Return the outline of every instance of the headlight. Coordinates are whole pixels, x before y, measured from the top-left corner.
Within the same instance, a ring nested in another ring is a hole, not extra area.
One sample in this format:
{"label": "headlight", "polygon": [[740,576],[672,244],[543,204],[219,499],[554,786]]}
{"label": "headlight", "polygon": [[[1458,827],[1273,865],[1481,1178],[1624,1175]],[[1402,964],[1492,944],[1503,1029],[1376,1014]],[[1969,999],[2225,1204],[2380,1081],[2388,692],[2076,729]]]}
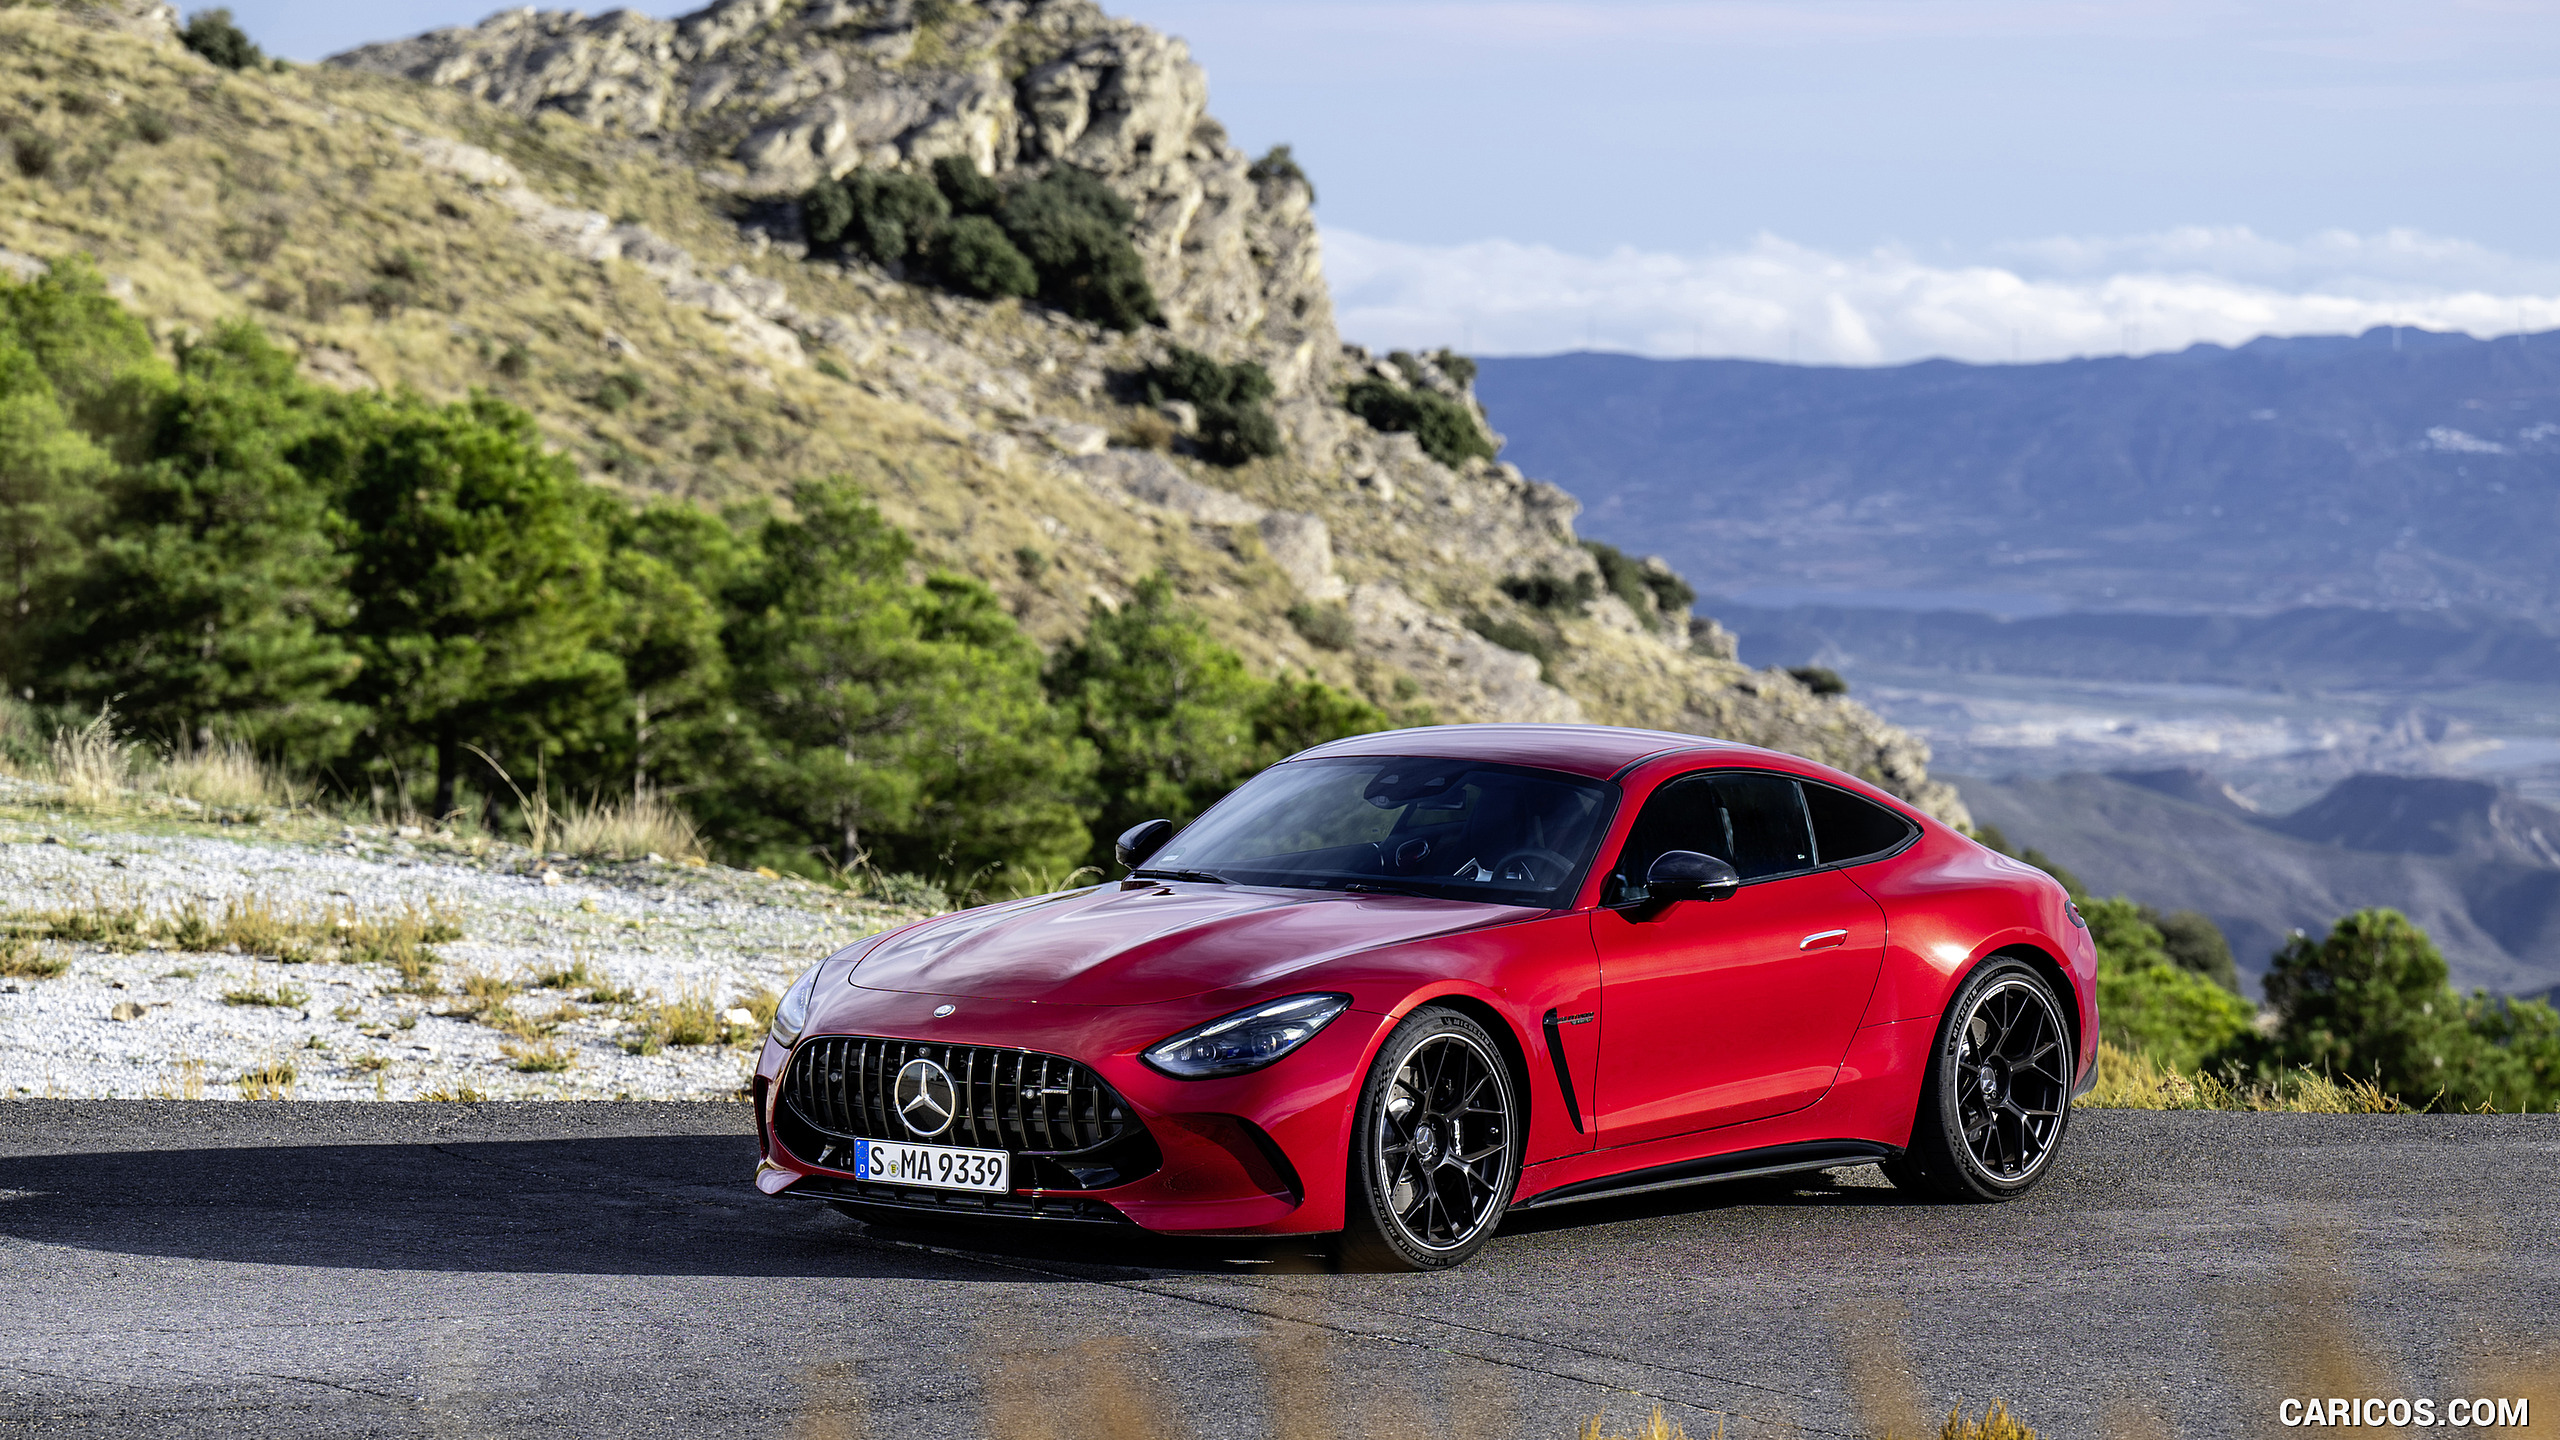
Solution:
{"label": "headlight", "polygon": [[804,972],[783,995],[777,1006],[770,1036],[775,1042],[787,1047],[795,1041],[806,1024],[819,972],[826,962],[821,961]]}
{"label": "headlight", "polygon": [[1182,1032],[1143,1052],[1142,1058],[1153,1068],[1180,1079],[1213,1078],[1243,1074],[1270,1065],[1305,1042],[1351,1005],[1351,996],[1318,993],[1271,1001]]}

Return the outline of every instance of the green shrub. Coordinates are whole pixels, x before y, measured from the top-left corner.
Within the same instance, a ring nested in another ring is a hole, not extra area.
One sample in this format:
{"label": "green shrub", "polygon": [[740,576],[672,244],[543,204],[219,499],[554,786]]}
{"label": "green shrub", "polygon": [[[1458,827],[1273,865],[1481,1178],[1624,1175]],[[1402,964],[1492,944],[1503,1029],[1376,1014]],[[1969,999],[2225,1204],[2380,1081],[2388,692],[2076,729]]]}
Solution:
{"label": "green shrub", "polygon": [[1345,395],[1345,408],[1379,431],[1412,433],[1426,453],[1453,469],[1472,457],[1491,458],[1497,451],[1465,405],[1432,391],[1401,387],[1373,377],[1351,385]]}
{"label": "green shrub", "polygon": [[11,137],[11,152],[13,161],[22,176],[31,179],[41,178],[52,170],[56,155],[56,144],[48,137],[36,132],[24,132]]}
{"label": "green shrub", "polygon": [[[1589,539],[1581,543],[1598,565],[1602,586],[1621,600],[1641,618],[1649,613],[1668,618],[1685,616],[1696,600],[1696,592],[1679,576],[1662,567],[1636,559],[1603,542]],[[1819,693],[1845,693],[1845,684],[1840,692],[1823,691]]]}
{"label": "green shrub", "polygon": [[2163,916],[2145,907],[2145,916],[2161,933],[2163,946],[2169,960],[2181,968],[2204,977],[2236,995],[2240,991],[2239,971],[2226,938],[2210,918],[2194,910],[2180,910]]}
{"label": "green shrub", "polygon": [[1063,166],[1008,191],[997,217],[1014,245],[1031,261],[1040,278],[1039,298],[1066,313],[1126,332],[1163,320],[1130,234],[1135,217],[1130,207],[1089,171]]}
{"label": "green shrub", "polygon": [[236,24],[229,8],[215,8],[196,12],[179,34],[185,47],[218,66],[237,71],[266,64],[264,54]]}
{"label": "green shrub", "polygon": [[626,370],[606,375],[599,381],[593,399],[595,406],[610,413],[618,413],[644,398],[647,393],[646,379],[635,371]]}
{"label": "green shrub", "polygon": [[1233,467],[1254,458],[1279,454],[1282,448],[1278,426],[1264,405],[1274,393],[1274,386],[1263,366],[1249,361],[1228,365],[1186,348],[1174,346],[1167,359],[1141,373],[1143,393],[1152,405],[1181,400],[1195,406],[1199,421],[1197,443],[1201,455],[1215,463]]}
{"label": "green shrub", "polygon": [[1817,695],[1828,696],[1847,695],[1851,689],[1847,681],[1834,670],[1820,666],[1789,667],[1788,673]]}
{"label": "green shrub", "polygon": [[1299,634],[1310,643],[1322,649],[1341,651],[1350,649],[1356,638],[1356,631],[1346,606],[1338,602],[1316,604],[1303,602],[1291,607],[1286,613],[1286,617]]}
{"label": "green shrub", "polygon": [[2221,1057],[2254,1034],[2254,1008],[2232,993],[2171,961],[2160,932],[2136,903],[2122,897],[2078,902],[2098,950],[2098,1002],[2106,1038],[2124,1050],[2182,1070],[2195,1070]]}
{"label": "green shrub", "polygon": [[802,198],[803,225],[813,252],[823,254],[860,254],[887,266],[928,254],[953,210],[931,180],[907,172],[860,170],[842,179],[822,182]]}
{"label": "green shrub", "polygon": [[1537,630],[1516,621],[1494,620],[1480,613],[1469,615],[1466,621],[1467,628],[1497,646],[1530,656],[1539,662],[1542,678],[1551,679],[1557,651],[1550,639]]}
{"label": "green shrub", "polygon": [[932,168],[932,179],[954,214],[961,216],[992,216],[1004,200],[1002,189],[969,158],[964,156],[947,156],[934,161]]}
{"label": "green shrub", "polygon": [[942,278],[952,288],[979,298],[1028,297],[1039,293],[1039,278],[1030,261],[1014,246],[1001,227],[981,213],[961,215],[943,231],[937,243],[935,265]]}
{"label": "green shrub", "polygon": [[1518,603],[1543,612],[1580,611],[1596,597],[1598,585],[1596,578],[1588,572],[1577,574],[1570,582],[1542,568],[1530,575],[1509,577],[1498,583],[1502,592]]}
{"label": "green shrub", "polygon": [[1094,174],[1064,165],[1034,179],[1003,186],[978,170],[973,160],[954,156],[935,160],[929,176],[901,171],[863,171],[820,182],[800,198],[801,219],[813,255],[862,255],[886,265],[930,260],[943,284],[982,298],[1034,295],[1060,311],[1125,332],[1162,321],[1161,312],[1130,234],[1136,213]]}
{"label": "green shrub", "polygon": [[1471,386],[1478,373],[1478,366],[1473,359],[1444,348],[1436,352],[1432,358],[1439,369],[1452,383],[1463,389]]}
{"label": "green shrub", "polygon": [[1307,189],[1310,205],[1316,202],[1316,190],[1308,176],[1293,156],[1291,146],[1277,143],[1249,168],[1248,177],[1259,184],[1281,182],[1300,184]]}

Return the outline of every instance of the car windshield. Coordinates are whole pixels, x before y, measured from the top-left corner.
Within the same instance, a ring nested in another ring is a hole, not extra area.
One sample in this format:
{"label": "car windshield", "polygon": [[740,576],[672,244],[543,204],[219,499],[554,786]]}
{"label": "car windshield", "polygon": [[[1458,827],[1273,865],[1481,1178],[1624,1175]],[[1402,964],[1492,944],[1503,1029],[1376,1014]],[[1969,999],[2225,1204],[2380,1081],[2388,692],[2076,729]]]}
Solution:
{"label": "car windshield", "polygon": [[1238,883],[1292,887],[1382,891],[1549,907],[1568,905],[1615,804],[1614,786],[1536,769],[1444,758],[1362,757],[1289,762],[1268,769],[1210,810],[1139,867],[1140,873],[1195,872]]}

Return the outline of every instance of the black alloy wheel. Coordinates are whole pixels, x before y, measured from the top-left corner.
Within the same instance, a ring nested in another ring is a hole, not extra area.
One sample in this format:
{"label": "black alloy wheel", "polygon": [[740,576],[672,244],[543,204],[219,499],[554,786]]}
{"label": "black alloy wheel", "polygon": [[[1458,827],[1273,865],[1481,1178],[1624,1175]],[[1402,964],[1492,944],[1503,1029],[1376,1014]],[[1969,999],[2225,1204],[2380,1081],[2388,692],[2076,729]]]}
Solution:
{"label": "black alloy wheel", "polygon": [[2068,1127],[2075,1055],[2070,1032],[2050,984],[2034,968],[2014,958],[1996,957],[1980,966],[1958,989],[1943,1018],[1927,1069],[1910,1144],[1904,1156],[1884,1167],[1898,1188],[1954,1199],[2001,1200],[2023,1193],[2042,1178]]}
{"label": "black alloy wheel", "polygon": [[1455,1011],[1427,1007],[1408,1017],[1389,1037],[1363,1086],[1353,1134],[1346,1230],[1341,1245],[1345,1268],[1369,1270],[1430,1270],[1457,1265],[1476,1252],[1497,1229],[1519,1180],[1520,1104],[1500,1048],[1476,1021]]}

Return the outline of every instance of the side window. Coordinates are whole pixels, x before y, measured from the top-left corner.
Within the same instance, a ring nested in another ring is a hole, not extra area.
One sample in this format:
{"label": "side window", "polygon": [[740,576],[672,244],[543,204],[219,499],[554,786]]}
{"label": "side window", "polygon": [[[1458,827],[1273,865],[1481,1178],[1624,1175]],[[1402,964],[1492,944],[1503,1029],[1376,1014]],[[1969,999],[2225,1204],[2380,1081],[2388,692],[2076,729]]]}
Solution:
{"label": "side window", "polygon": [[1851,863],[1895,849],[1914,833],[1912,822],[1882,806],[1825,785],[1809,783],[1802,786],[1813,829],[1819,862],[1826,865]]}
{"label": "side window", "polygon": [[1638,817],[1614,871],[1624,885],[1640,885],[1654,860],[1666,850],[1682,849],[1706,853],[1731,863],[1746,882],[1808,869],[1815,861],[1797,784],[1791,777],[1748,772],[1722,772],[1678,778],[1656,791]]}

